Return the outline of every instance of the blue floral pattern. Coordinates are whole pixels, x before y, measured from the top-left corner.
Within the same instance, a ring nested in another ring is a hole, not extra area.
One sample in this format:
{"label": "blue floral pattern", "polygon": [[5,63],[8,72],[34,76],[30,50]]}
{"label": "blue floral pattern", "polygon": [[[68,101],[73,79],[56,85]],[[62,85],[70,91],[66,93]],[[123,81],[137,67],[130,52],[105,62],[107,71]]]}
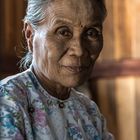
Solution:
{"label": "blue floral pattern", "polygon": [[[49,95],[47,91],[43,89],[43,88],[39,83],[32,71],[29,69],[26,71],[11,77],[9,77],[1,81],[0,86],[0,140],[113,140],[112,136],[107,130],[105,125],[105,121],[96,104],[84,95],[80,93],[73,89],[71,91],[70,97],[66,100],[63,101]],[[65,107],[61,108],[59,107],[59,103],[63,103]]]}

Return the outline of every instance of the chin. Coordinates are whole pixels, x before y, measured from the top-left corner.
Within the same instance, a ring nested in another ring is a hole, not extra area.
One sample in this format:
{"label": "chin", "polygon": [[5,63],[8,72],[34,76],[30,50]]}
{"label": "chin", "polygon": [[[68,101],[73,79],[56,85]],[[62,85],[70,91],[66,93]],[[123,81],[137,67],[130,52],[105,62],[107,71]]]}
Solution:
{"label": "chin", "polygon": [[66,79],[62,81],[64,82],[61,82],[61,86],[62,84],[64,87],[73,88],[81,85],[87,80],[83,79],[79,79],[81,80],[75,79],[68,79],[66,80]]}
{"label": "chin", "polygon": [[70,88],[74,88],[83,84],[85,82],[80,82],[82,83],[70,83],[66,84],[68,83],[63,84],[64,87]]}

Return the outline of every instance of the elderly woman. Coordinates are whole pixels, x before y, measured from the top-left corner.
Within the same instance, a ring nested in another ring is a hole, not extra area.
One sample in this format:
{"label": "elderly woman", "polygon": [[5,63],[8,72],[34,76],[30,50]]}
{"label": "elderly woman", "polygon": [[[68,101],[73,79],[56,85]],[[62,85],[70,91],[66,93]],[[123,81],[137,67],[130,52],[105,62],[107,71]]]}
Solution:
{"label": "elderly woman", "polygon": [[29,52],[26,58],[31,58],[25,60],[27,65],[31,59],[30,68],[23,72],[11,77],[9,77],[1,81],[0,90],[0,140],[111,140],[113,139],[109,132],[107,131],[105,121],[96,104],[82,93],[77,92],[74,88],[80,85],[87,80],[91,73],[95,62],[101,51],[103,46],[102,25],[106,15],[106,8],[103,0],[28,0],[27,12],[24,21],[24,30]]}

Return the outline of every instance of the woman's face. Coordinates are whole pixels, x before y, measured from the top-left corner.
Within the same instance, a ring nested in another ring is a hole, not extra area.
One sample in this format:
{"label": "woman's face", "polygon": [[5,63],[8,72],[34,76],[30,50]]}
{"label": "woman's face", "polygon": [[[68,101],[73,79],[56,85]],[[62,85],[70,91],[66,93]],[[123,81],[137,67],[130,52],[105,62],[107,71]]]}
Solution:
{"label": "woman's face", "polygon": [[46,16],[46,20],[42,21],[34,32],[32,43],[33,49],[33,66],[35,70],[39,75],[42,79],[51,81],[52,83],[61,85],[67,87],[74,87],[79,85],[83,83],[91,74],[94,63],[98,56],[102,48],[103,43],[102,34],[102,24],[100,19],[97,11],[90,6],[92,5],[90,0],[57,0],[51,3],[47,9]]}

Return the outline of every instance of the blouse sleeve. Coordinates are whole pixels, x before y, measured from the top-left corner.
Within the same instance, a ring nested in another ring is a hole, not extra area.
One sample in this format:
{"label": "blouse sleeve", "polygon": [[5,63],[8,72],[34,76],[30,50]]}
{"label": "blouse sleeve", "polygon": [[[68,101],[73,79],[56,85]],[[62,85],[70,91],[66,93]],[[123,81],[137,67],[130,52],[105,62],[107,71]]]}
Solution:
{"label": "blouse sleeve", "polygon": [[0,86],[0,140],[24,140],[24,139],[23,135],[24,137],[23,121],[20,109],[16,106],[14,102],[12,97],[10,96],[6,90],[3,90]]}
{"label": "blouse sleeve", "polygon": [[106,125],[106,121],[104,117],[102,116],[104,115],[101,115],[102,129],[102,136],[103,136],[102,140],[115,140],[114,136],[110,133],[108,131]]}
{"label": "blouse sleeve", "polygon": [[95,124],[98,130],[100,135],[100,139],[103,140],[115,140],[114,136],[108,131],[105,118],[104,117],[100,111],[97,105],[94,101],[91,100],[87,97],[83,95],[79,96],[81,97],[80,100],[81,98],[81,102],[83,102],[83,103],[86,107],[90,116],[92,116],[93,121]]}

